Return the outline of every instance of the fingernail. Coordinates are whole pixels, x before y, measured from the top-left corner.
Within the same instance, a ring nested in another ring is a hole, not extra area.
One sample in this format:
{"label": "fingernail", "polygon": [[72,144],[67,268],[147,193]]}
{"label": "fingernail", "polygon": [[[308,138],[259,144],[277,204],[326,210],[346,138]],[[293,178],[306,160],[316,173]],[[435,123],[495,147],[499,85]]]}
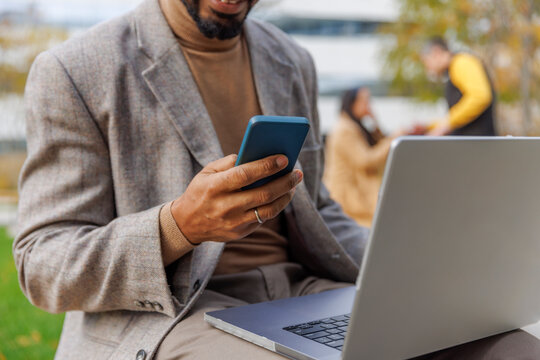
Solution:
{"label": "fingernail", "polygon": [[287,157],[283,156],[279,156],[276,160],[276,162],[279,167],[283,167],[287,165],[288,164],[288,160]]}
{"label": "fingernail", "polygon": [[303,174],[300,170],[296,170],[294,175],[296,179],[297,183],[301,182],[302,178],[303,178]]}

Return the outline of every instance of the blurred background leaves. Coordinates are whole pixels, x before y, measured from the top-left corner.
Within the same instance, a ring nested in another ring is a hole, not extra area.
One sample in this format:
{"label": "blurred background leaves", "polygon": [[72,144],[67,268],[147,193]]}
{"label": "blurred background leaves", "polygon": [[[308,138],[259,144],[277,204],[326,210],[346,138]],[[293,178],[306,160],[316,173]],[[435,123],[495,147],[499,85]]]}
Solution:
{"label": "blurred background leaves", "polygon": [[39,53],[49,48],[54,44],[61,42],[67,38],[67,33],[65,30],[48,26],[38,27],[14,27],[6,21],[0,24],[0,80],[0,94],[12,93],[23,94],[28,72],[33,61]]}

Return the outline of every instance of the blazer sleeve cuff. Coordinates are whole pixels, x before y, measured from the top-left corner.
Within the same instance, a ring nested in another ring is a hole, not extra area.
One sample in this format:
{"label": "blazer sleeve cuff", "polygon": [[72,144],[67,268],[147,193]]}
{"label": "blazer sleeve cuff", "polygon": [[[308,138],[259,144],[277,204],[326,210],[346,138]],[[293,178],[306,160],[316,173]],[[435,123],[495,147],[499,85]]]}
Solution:
{"label": "blazer sleeve cuff", "polygon": [[159,218],[162,256],[164,265],[167,266],[183,256],[195,248],[197,246],[190,242],[184,235],[179,228],[172,214],[171,210],[172,202],[165,204],[160,211]]}

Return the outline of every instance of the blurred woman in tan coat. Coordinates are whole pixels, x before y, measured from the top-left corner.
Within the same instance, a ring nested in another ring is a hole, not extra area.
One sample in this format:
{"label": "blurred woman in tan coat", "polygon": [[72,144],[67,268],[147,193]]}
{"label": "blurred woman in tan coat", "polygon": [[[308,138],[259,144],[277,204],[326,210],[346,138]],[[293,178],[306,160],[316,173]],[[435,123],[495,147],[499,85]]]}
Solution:
{"label": "blurred woman in tan coat", "polygon": [[333,198],[342,205],[344,212],[354,219],[361,225],[370,227],[375,210],[385,164],[391,142],[395,136],[385,137],[379,128],[370,106],[370,92],[366,87],[347,91],[342,98],[341,117],[332,134],[328,137],[326,150],[327,158],[324,180]]}

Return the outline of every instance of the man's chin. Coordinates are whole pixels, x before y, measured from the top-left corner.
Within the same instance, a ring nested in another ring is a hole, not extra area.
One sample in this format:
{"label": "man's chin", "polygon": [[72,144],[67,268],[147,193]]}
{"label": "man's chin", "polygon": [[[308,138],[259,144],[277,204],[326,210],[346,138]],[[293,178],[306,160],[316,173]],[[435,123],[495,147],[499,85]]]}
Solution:
{"label": "man's chin", "polygon": [[197,23],[197,24],[201,33],[205,36],[209,38],[216,38],[220,40],[224,40],[233,38],[237,36],[241,33],[243,25],[243,21],[232,20],[216,19],[205,19]]}
{"label": "man's chin", "polygon": [[196,23],[201,33],[208,38],[215,38],[220,40],[224,40],[236,37],[240,34],[245,20],[253,2],[247,1],[242,2],[245,7],[245,9],[238,14],[230,14],[216,11],[210,6],[210,14],[204,17],[201,16],[198,1],[190,2],[186,0],[182,0],[192,18]]}

